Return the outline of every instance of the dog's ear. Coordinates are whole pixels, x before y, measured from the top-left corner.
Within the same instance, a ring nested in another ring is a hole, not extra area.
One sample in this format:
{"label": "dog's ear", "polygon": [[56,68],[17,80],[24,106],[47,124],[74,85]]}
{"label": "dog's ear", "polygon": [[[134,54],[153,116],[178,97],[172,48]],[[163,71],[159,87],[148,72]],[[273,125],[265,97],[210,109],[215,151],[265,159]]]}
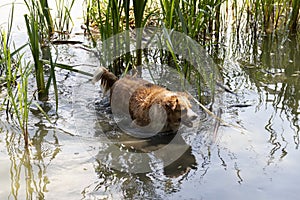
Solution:
{"label": "dog's ear", "polygon": [[175,110],[178,104],[178,100],[177,96],[173,96],[169,97],[166,103],[166,106],[170,108],[171,110]]}

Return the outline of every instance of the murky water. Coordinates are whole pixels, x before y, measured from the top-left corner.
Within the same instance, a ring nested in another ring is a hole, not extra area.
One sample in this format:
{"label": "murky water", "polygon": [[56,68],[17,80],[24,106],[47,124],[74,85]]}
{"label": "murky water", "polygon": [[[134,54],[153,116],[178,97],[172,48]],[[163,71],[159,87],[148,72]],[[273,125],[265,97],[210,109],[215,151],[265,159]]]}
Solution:
{"label": "murky water", "polygon": [[[214,106],[222,109],[222,119],[235,126],[220,125],[217,138],[210,135],[214,132],[215,120],[198,108],[199,117],[196,129],[183,128],[177,137],[156,138],[152,141],[135,139],[121,132],[114,120],[110,110],[107,106],[108,100],[103,97],[98,86],[92,85],[88,77],[57,69],[57,80],[59,91],[59,101],[58,118],[55,114],[54,97],[43,106],[55,124],[50,124],[38,110],[33,106],[30,113],[30,133],[33,143],[28,152],[23,149],[22,138],[19,131],[6,121],[4,115],[5,111],[1,111],[0,132],[0,160],[1,164],[0,175],[0,199],[148,199],[297,199],[299,195],[298,186],[300,182],[299,164],[299,112],[300,45],[298,37],[265,37],[242,43],[237,41],[246,41],[233,35],[228,40],[228,45],[220,54],[222,58],[222,74],[224,85],[237,95],[221,91],[218,97],[221,101]],[[60,62],[79,65],[78,69],[92,73],[99,64],[98,58],[92,53],[84,50],[78,46],[57,45],[57,55]],[[21,24],[14,30],[14,37],[17,45],[21,45],[26,39],[26,32],[22,24],[22,13],[16,17],[16,24]],[[154,73],[158,79],[170,80],[174,79],[171,73]],[[167,158],[174,154],[181,151],[180,156],[169,165],[163,168]],[[171,141],[173,141],[171,151],[156,152]],[[82,35],[74,35],[72,39],[89,43]],[[132,169],[148,169],[143,173],[132,173]],[[19,4],[15,7],[21,10],[25,7]],[[8,11],[7,7],[0,7],[1,11]],[[143,154],[141,160],[133,156]],[[144,75],[149,80],[149,75],[145,70]],[[77,4],[77,10],[81,11],[81,5]],[[75,29],[74,33],[83,32],[79,29]],[[2,23],[8,18],[0,17]],[[254,34],[249,33],[246,37],[250,38]]]}

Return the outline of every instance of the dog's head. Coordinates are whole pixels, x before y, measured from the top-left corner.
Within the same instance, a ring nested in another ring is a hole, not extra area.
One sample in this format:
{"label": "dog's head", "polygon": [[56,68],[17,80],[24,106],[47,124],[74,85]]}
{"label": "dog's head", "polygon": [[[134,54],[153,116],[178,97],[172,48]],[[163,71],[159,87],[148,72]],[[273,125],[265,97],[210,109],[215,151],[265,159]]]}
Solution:
{"label": "dog's head", "polygon": [[197,118],[197,114],[191,109],[191,104],[186,93],[182,92],[174,92],[170,95],[167,95],[164,100],[165,106],[167,111],[168,119],[169,124],[172,130],[175,130],[179,128],[180,123],[181,123],[188,127],[192,127],[193,126],[193,122],[191,122]]}

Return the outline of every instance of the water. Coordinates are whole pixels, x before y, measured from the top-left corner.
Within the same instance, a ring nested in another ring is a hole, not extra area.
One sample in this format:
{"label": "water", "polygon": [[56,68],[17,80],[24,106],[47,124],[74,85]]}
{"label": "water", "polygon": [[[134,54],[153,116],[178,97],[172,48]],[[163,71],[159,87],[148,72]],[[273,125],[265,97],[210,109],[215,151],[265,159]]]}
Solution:
{"label": "water", "polygon": [[[148,199],[279,199],[297,199],[299,195],[298,186],[300,182],[299,163],[299,92],[300,62],[299,43],[297,37],[260,38],[256,45],[252,42],[239,43],[234,35],[228,38],[230,46],[222,48],[220,52],[224,85],[237,95],[221,91],[218,98],[223,101],[217,102],[215,106],[222,109],[222,119],[233,125],[219,127],[218,135],[211,145],[209,134],[213,131],[215,123],[213,118],[199,110],[198,129],[183,129],[183,133],[176,138],[159,138],[152,143],[146,140],[138,140],[121,133],[107,105],[107,99],[103,99],[99,87],[91,84],[88,77],[57,69],[57,79],[59,90],[59,104],[58,117],[55,116],[54,97],[44,106],[55,124],[51,124],[32,106],[30,114],[30,133],[32,144],[28,151],[24,150],[19,131],[6,121],[2,110],[0,126],[0,161],[2,165],[0,172],[0,199],[9,199]],[[68,46],[58,45],[58,60],[70,64],[83,64],[77,68],[92,73],[99,62],[95,55],[83,50],[78,46]],[[16,17],[16,24],[20,24],[14,33],[15,42],[20,45],[26,40],[26,32],[22,26],[22,13]],[[157,153],[156,149],[161,149],[169,140],[173,141],[172,152]],[[172,156],[177,151],[182,152],[181,156],[166,167],[162,167],[167,158]],[[142,157],[143,163],[132,155],[137,152],[150,153]],[[150,169],[143,173],[132,173],[132,167]],[[73,39],[89,43],[82,35],[75,35]],[[168,75],[165,80],[174,80]],[[17,6],[18,10],[23,8],[22,4]],[[83,32],[75,28],[74,32]],[[246,37],[252,37],[251,31]],[[81,11],[82,7],[78,6],[77,10]],[[5,23],[5,17],[0,20]],[[7,11],[7,7],[0,9]]]}

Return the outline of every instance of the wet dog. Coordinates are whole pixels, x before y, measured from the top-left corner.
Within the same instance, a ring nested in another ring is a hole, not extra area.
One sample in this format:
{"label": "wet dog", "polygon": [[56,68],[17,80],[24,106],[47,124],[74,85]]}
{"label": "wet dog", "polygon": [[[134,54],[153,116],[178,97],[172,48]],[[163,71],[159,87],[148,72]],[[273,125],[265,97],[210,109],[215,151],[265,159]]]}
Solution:
{"label": "wet dog", "polygon": [[188,127],[192,127],[193,125],[192,121],[196,119],[197,115],[192,111],[190,102],[186,93],[182,92],[175,92],[151,83],[143,79],[127,75],[124,77],[119,79],[112,73],[103,67],[99,67],[95,73],[93,79],[93,83],[100,82],[104,92],[110,90],[110,101],[113,113],[122,114],[130,117],[132,121],[130,126],[142,128],[140,130],[148,131],[158,133],[176,133],[180,126],[182,124]]}

